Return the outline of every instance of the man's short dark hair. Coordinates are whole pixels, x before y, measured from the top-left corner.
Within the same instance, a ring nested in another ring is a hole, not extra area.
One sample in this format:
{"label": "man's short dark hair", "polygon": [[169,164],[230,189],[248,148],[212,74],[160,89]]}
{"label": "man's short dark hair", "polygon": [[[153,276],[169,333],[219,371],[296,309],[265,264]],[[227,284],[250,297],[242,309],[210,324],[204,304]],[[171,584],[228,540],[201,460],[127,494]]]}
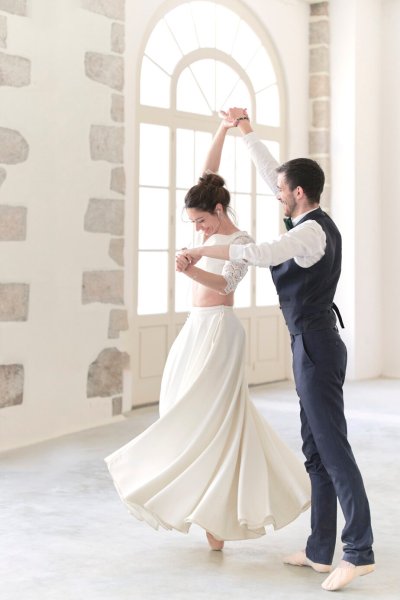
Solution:
{"label": "man's short dark hair", "polygon": [[297,186],[301,186],[305,194],[310,202],[319,203],[321,194],[325,183],[325,176],[323,170],[317,162],[311,159],[305,158],[298,158],[285,162],[276,169],[277,173],[284,173],[286,181],[292,192]]}

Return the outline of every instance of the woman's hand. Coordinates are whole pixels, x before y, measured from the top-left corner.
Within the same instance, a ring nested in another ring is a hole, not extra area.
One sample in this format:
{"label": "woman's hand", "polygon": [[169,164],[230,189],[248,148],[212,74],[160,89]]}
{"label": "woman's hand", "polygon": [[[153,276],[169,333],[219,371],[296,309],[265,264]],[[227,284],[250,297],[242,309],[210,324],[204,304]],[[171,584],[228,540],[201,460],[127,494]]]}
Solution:
{"label": "woman's hand", "polygon": [[188,267],[191,263],[190,264],[190,259],[185,255],[180,253],[176,255],[176,271],[179,272],[184,272]]}
{"label": "woman's hand", "polygon": [[202,247],[195,247],[197,248],[183,249],[183,255],[189,260],[189,264],[194,265],[201,259],[203,255],[202,252]]}
{"label": "woman's hand", "polygon": [[233,107],[234,108],[229,108],[227,112],[222,110],[218,113],[223,119],[222,123],[226,123],[225,127],[235,127],[238,125],[239,119],[243,119],[243,117],[249,118],[248,116],[247,109],[243,108]]}
{"label": "woman's hand", "polygon": [[222,120],[220,124],[220,127],[226,129],[236,127],[236,124],[235,119],[231,119],[228,112],[221,110],[220,109],[219,113],[218,113]]}

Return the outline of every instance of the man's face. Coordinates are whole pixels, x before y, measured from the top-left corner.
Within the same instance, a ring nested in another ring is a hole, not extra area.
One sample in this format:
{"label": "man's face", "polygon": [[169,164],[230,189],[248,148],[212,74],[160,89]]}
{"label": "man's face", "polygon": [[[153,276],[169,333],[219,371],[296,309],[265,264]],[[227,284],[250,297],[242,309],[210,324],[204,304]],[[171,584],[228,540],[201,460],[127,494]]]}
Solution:
{"label": "man's face", "polygon": [[286,181],[284,173],[278,173],[277,184],[278,189],[277,198],[281,203],[283,207],[285,216],[287,217],[291,216],[295,216],[297,206],[296,197],[296,190],[291,191],[287,182]]}

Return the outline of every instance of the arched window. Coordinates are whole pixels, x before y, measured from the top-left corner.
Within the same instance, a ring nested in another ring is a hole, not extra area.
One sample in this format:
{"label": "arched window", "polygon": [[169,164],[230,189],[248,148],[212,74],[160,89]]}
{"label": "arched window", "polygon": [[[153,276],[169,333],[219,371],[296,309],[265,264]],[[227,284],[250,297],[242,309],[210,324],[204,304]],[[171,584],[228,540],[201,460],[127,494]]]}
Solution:
{"label": "arched window", "polygon": [[[181,218],[184,195],[189,187],[195,184],[201,174],[206,153],[218,124],[218,110],[233,106],[246,106],[257,133],[269,147],[275,157],[280,161],[284,136],[283,124],[284,108],[283,84],[278,62],[268,37],[256,18],[237,0],[223,2],[194,0],[181,3],[168,1],[164,13],[159,17],[145,42],[140,72],[138,116],[139,156],[137,191],[137,258],[138,262],[136,315],[139,323],[156,324],[149,317],[159,315],[159,324],[168,322],[162,316],[168,316],[170,329],[178,330],[179,320],[176,316],[190,308],[189,279],[175,272],[175,250],[192,243],[193,227]],[[239,133],[233,129],[227,136],[219,172],[226,181],[240,228],[246,230],[259,240],[271,238],[279,234],[279,206],[277,200],[271,201],[272,192],[255,172]],[[235,306],[248,312],[276,305],[277,297],[270,277],[261,269],[252,269],[235,293]],[[166,336],[171,343],[171,333]]]}

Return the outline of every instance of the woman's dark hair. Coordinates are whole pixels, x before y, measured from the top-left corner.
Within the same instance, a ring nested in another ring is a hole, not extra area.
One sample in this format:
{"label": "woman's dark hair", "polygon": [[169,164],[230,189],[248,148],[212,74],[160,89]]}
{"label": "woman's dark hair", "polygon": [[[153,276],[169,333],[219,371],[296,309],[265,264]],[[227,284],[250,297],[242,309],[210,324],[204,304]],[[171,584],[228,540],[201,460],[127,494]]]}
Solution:
{"label": "woman's dark hair", "polygon": [[298,186],[302,187],[307,198],[311,202],[319,203],[321,194],[323,190],[325,179],[324,173],[321,167],[316,161],[306,158],[298,158],[286,162],[276,169],[277,173],[284,173],[286,181],[291,191],[292,191]]}
{"label": "woman's dark hair", "polygon": [[224,187],[225,183],[224,179],[215,173],[208,173],[199,178],[199,183],[190,188],[185,197],[185,208],[192,208],[206,212],[214,213],[217,204],[221,204],[225,213],[230,203],[230,195],[228,190]]}

